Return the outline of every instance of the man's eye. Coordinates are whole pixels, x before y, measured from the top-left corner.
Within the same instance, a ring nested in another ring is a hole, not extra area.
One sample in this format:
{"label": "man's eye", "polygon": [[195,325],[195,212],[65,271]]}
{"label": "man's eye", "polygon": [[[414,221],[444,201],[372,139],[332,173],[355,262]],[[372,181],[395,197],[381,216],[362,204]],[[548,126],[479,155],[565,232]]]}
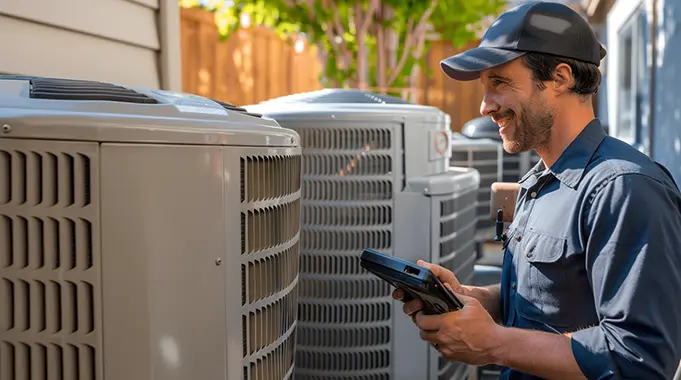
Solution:
{"label": "man's eye", "polygon": [[496,79],[492,81],[492,85],[495,87],[496,87],[504,83],[504,82],[500,80],[496,80]]}

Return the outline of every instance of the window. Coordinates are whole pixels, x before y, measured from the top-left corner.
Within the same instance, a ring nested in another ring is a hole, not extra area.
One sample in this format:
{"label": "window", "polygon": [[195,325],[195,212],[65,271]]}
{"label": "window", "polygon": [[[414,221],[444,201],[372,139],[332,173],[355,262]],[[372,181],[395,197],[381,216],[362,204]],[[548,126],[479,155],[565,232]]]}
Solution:
{"label": "window", "polygon": [[633,144],[640,143],[642,119],[643,94],[647,93],[644,82],[645,70],[645,29],[646,25],[645,14],[642,10],[638,8],[618,32],[619,51],[618,58],[619,63],[617,91],[618,108],[616,137]]}

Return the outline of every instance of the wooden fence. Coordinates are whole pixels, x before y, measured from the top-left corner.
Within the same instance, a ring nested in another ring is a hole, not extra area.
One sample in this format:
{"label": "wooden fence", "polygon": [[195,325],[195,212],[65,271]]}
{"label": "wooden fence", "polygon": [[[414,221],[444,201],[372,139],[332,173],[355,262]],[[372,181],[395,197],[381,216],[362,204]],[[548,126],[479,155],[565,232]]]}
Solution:
{"label": "wooden fence", "polygon": [[[291,44],[283,41],[271,31],[264,28],[253,27],[236,32],[226,41],[220,41],[212,13],[201,10],[181,8],[181,30],[183,91],[239,105],[252,104],[275,97],[323,88],[318,79],[322,69],[314,48],[306,46],[303,52],[297,53]],[[432,72],[430,79],[423,73],[415,91],[418,103],[437,107],[450,115],[452,129],[458,131],[465,122],[479,115],[479,108],[482,97],[482,89],[479,81],[457,82],[445,77],[439,66],[440,60],[458,52],[449,43],[438,41],[432,44],[425,57]],[[476,45],[472,42],[467,48]]]}
{"label": "wooden fence", "polygon": [[307,46],[303,52],[296,53],[292,44],[283,41],[271,31],[264,28],[251,28],[240,30],[232,35],[225,41],[220,41],[212,13],[196,9],[181,8],[181,35],[183,86],[183,91],[239,105],[251,104],[264,100],[289,94],[320,89],[319,75],[322,69],[316,55],[315,50]]}

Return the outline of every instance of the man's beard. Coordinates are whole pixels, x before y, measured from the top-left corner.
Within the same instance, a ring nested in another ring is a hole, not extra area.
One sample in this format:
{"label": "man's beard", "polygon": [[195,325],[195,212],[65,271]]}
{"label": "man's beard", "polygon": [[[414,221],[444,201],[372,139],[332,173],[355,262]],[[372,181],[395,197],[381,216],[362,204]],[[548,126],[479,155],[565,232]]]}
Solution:
{"label": "man's beard", "polygon": [[555,111],[536,101],[536,99],[531,99],[529,102],[521,104],[520,115],[510,110],[506,110],[492,116],[497,120],[502,120],[508,118],[507,127],[507,134],[503,139],[503,146],[506,152],[511,153],[518,153],[533,150],[541,149],[547,147],[550,140],[553,125],[555,118]]}

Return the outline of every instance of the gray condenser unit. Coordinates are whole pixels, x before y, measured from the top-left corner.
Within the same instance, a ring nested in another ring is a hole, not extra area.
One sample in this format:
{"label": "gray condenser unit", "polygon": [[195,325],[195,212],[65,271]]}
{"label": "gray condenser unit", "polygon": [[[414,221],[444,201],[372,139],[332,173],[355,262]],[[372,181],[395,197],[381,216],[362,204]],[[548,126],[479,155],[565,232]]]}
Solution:
{"label": "gray condenser unit", "polygon": [[293,375],[297,313],[301,178],[300,136],[274,122],[231,105],[188,94],[130,88],[101,82],[28,77],[0,77],[0,379],[71,379],[88,380],[121,379],[227,379],[231,380],[288,379]]}
{"label": "gray condenser unit", "polygon": [[495,234],[495,222],[489,218],[491,203],[491,186],[494,182],[498,182],[502,181],[502,165],[503,149],[502,144],[489,138],[473,139],[469,139],[458,133],[453,133],[451,144],[452,155],[450,161],[451,166],[458,167],[468,167],[476,169],[479,173],[480,177],[480,183],[477,196],[477,207],[476,205],[477,224],[476,241],[483,242],[492,240]]}
{"label": "gray condenser unit", "polygon": [[[518,182],[535,164],[539,162],[540,158],[534,151],[524,152],[518,154],[505,152],[502,147],[503,156],[502,161],[502,182]],[[501,143],[501,138],[499,134],[497,124],[493,122],[491,118],[487,116],[483,116],[471,120],[464,124],[462,128],[462,135],[471,139],[490,139]]]}
{"label": "gray condenser unit", "polygon": [[444,361],[436,351],[420,339],[418,330],[402,311],[401,303],[392,300],[390,286],[359,267],[359,256],[364,248],[372,248],[412,261],[423,259],[440,264],[454,271],[462,282],[470,283],[475,259],[476,195],[480,180],[476,169],[450,167],[450,118],[436,108],[411,104],[396,98],[357,90],[328,89],[275,99],[245,108],[274,119],[284,127],[298,131],[303,149],[303,173],[300,306],[295,378],[301,380],[435,380],[464,379],[472,372],[469,366]]}

